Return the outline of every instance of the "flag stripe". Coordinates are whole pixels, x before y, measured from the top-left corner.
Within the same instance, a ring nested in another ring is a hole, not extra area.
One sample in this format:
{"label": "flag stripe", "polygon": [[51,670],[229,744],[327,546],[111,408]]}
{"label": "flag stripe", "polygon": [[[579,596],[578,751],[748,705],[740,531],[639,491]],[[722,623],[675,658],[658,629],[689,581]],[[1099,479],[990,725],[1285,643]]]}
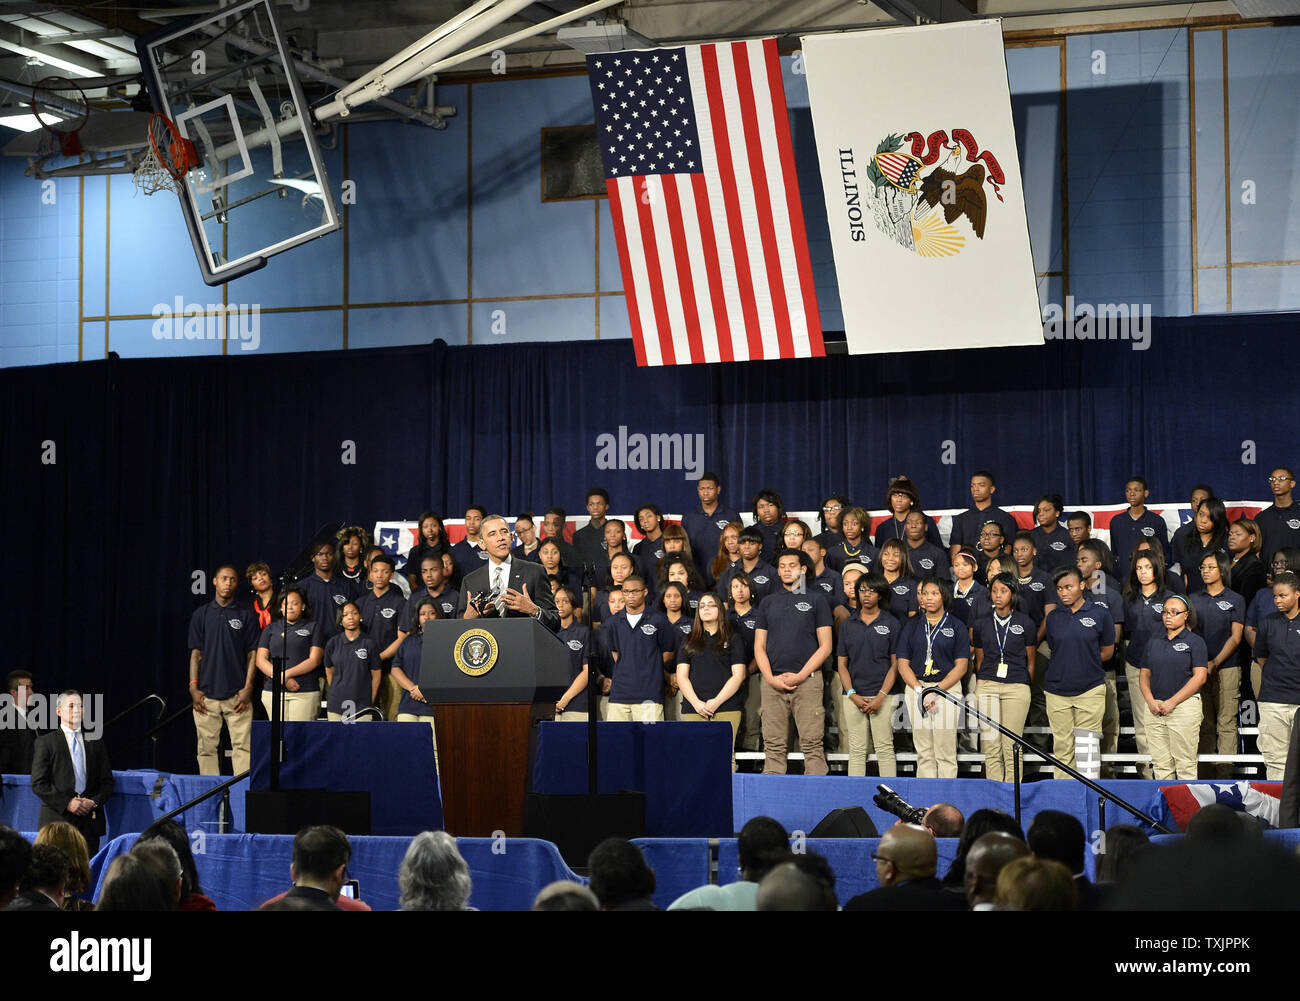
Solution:
{"label": "flag stripe", "polygon": [[756,93],[749,63],[751,50],[756,50],[761,58],[761,43],[734,42],[730,47],[736,83],[736,99],[740,109],[744,140],[749,154],[747,160],[754,201],[755,217],[761,241],[768,285],[767,289],[772,305],[779,357],[793,357],[790,317],[782,276],[766,168],[762,138],[759,133]]}
{"label": "flag stripe", "polygon": [[696,205],[696,210],[693,228],[698,228],[703,255],[704,269],[707,276],[707,296],[713,312],[714,343],[718,361],[734,361],[728,303],[724,292],[719,259],[718,242],[715,237],[707,180],[701,173],[691,176],[691,189]]}
{"label": "flag stripe", "polygon": [[785,195],[784,207],[790,231],[790,238],[798,274],[798,292],[802,295],[804,328],[808,354],[816,357],[825,356],[824,343],[798,182],[793,156],[792,139],[776,41],[773,37],[763,42],[776,137],[776,148],[784,181]]}
{"label": "flag stripe", "polygon": [[727,117],[723,103],[717,46],[704,44],[700,49],[707,100],[715,141],[711,146],[716,156],[727,231],[735,267],[734,279],[741,290],[740,298],[746,345],[745,358],[764,358],[765,354],[756,304],[749,292],[755,285],[751,271],[736,182],[736,174],[727,140]]}
{"label": "flag stripe", "polygon": [[625,187],[630,189],[634,183],[629,177],[607,181],[607,192],[609,197],[611,217],[620,259],[624,290],[633,337],[637,364],[642,367],[649,364],[645,349],[645,326],[642,320],[640,301],[637,291],[637,281],[634,271],[631,247],[636,241],[629,241],[626,226],[621,194]]}
{"label": "flag stripe", "polygon": [[645,203],[653,223],[657,248],[657,261],[661,278],[659,289],[664,297],[674,360],[683,363],[690,358],[688,322],[685,315],[675,236],[672,230],[668,202],[675,180],[670,176],[655,176],[646,180],[647,189],[651,194]]}
{"label": "flag stripe", "polygon": [[693,265],[687,243],[682,214],[682,205],[678,192],[679,187],[689,188],[689,179],[673,175],[663,179],[664,207],[673,250],[673,260],[665,263],[665,271],[669,264],[675,264],[677,284],[677,303],[683,320],[689,355],[692,364],[705,361],[692,271]]}
{"label": "flag stripe", "polygon": [[658,242],[649,201],[662,196],[658,178],[638,178],[639,183],[634,183],[633,194],[641,241],[645,249],[646,276],[652,304],[659,345],[660,364],[675,364],[676,360],[663,285],[663,276],[659,261]]}

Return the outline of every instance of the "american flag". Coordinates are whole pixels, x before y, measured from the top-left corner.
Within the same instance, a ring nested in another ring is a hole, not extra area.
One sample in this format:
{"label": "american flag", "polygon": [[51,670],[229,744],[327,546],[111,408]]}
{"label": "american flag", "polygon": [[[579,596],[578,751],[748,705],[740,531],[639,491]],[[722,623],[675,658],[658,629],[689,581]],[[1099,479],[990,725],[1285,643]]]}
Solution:
{"label": "american flag", "polygon": [[638,365],[652,365],[820,356],[824,350],[795,168],[776,40],[768,40],[598,54],[587,57],[597,130]]}

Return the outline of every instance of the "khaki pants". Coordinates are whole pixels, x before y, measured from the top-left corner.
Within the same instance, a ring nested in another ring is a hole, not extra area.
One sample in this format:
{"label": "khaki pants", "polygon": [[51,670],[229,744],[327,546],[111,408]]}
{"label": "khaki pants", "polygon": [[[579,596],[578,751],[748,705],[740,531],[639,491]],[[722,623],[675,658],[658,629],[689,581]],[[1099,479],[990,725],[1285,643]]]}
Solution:
{"label": "khaki pants", "polygon": [[656,722],[664,721],[665,717],[663,704],[656,702],[646,702],[635,704],[610,702],[606,719],[610,721]]}
{"label": "khaki pants", "polygon": [[380,684],[376,695],[375,704],[383,713],[385,720],[395,720],[398,714],[398,710],[403,692],[400,686],[391,678],[391,674],[386,671],[381,677]]}
{"label": "khaki pants", "polygon": [[435,753],[435,767],[438,768],[438,747],[436,737],[436,733],[435,720],[433,716],[424,716],[408,713],[397,714],[396,721],[401,722],[420,722],[425,723],[430,727],[431,735]]}
{"label": "khaki pants", "polygon": [[[1100,750],[1103,755],[1117,754],[1120,723],[1117,683],[1116,675],[1108,670],[1106,674],[1106,701],[1102,724],[1102,734]],[[1102,778],[1115,778],[1117,773],[1115,763],[1103,761],[1101,771]]]}
{"label": "khaki pants", "polygon": [[[1150,714],[1139,686],[1140,669],[1126,662],[1125,671],[1135,733],[1136,750],[1140,754],[1148,754],[1147,721]],[[1138,763],[1139,777],[1149,780],[1152,776],[1151,765],[1147,763]]]}
{"label": "khaki pants", "polygon": [[[1100,732],[1105,710],[1106,686],[1102,684],[1079,695],[1065,696],[1045,692],[1047,714],[1053,734],[1053,754],[1069,767],[1075,767],[1074,729],[1079,728]],[[1058,770],[1054,778],[1067,779],[1072,777]]]}
{"label": "khaki pants", "polygon": [[893,722],[898,703],[897,696],[887,695],[878,711],[874,714],[864,713],[856,707],[849,696],[840,696],[841,705],[840,712],[844,720],[842,732],[845,736],[848,755],[848,775],[853,776],[866,776],[867,756],[874,750],[878,760],[878,768],[880,777],[894,777],[898,774],[894,743]]}
{"label": "khaki pants", "polygon": [[1158,716],[1147,712],[1147,738],[1152,758],[1153,773],[1156,780],[1197,779],[1197,747],[1202,717],[1201,697],[1197,694],[1183,701],[1167,716]]}
{"label": "khaki pants", "polygon": [[908,688],[905,693],[905,702],[917,758],[916,777],[956,778],[958,773],[957,750],[957,729],[960,708],[939,696],[935,697],[938,703],[934,713],[922,714],[918,695],[914,689]]}
{"label": "khaki pants", "polygon": [[680,717],[680,721],[691,722],[705,722],[709,721],[729,723],[731,725],[733,754],[732,755],[732,770],[735,771],[737,766],[734,757],[734,749],[737,735],[739,730],[742,714],[741,710],[716,713],[712,719],[708,720],[692,711],[683,712]]}
{"label": "khaki pants", "polygon": [[766,686],[760,671],[748,676],[746,694],[743,713],[743,725],[744,733],[741,739],[741,747],[748,751],[756,751],[761,749],[762,719],[762,690]]}
{"label": "khaki pants", "polygon": [[[980,680],[975,690],[976,708],[1008,729],[1022,735],[1030,706],[1031,690],[1028,684]],[[979,737],[981,750],[985,757],[985,778],[996,781],[1013,781],[1015,772],[1014,759],[1016,745],[997,730],[981,726]],[[1020,774],[1023,781],[1023,764]]]}
{"label": "khaki pants", "polygon": [[220,775],[218,750],[223,719],[229,730],[232,749],[232,761],[233,775],[249,769],[250,763],[250,738],[253,713],[251,705],[239,713],[235,712],[236,696],[222,700],[205,699],[206,715],[193,712],[197,736],[197,757],[201,775]]}
{"label": "khaki pants", "polygon": [[837,671],[828,671],[823,674],[823,704],[826,711],[828,720],[834,720],[838,741],[833,749],[843,752],[847,750],[846,721],[844,690]]}
{"label": "khaki pants", "polygon": [[823,687],[821,672],[816,671],[792,692],[777,692],[760,674],[755,676],[762,689],[762,732],[765,754],[764,774],[785,774],[787,770],[788,722],[793,719],[798,731],[800,748],[804,756],[804,773],[808,775],[826,775],[828,771],[823,744],[825,713],[822,701]]}
{"label": "khaki pants", "polygon": [[365,716],[353,718],[345,720],[343,714],[326,710],[327,721],[334,722],[359,723],[367,723],[375,720],[373,716]]}
{"label": "khaki pants", "polygon": [[[1199,729],[1199,753],[1227,755],[1236,754],[1238,746],[1238,711],[1240,696],[1241,668],[1236,666],[1216,668],[1200,691],[1202,702],[1202,721]],[[1206,765],[1201,769],[1203,778],[1231,779],[1234,771],[1233,763],[1215,763]]]}
{"label": "khaki pants", "polygon": [[[285,722],[312,721],[318,719],[321,702],[321,694],[319,689],[313,691],[283,692],[282,716]],[[272,693],[264,690],[261,695],[262,704],[270,719],[272,713]]]}
{"label": "khaki pants", "polygon": [[567,710],[556,715],[555,720],[561,722],[588,722],[589,718],[589,713],[572,710]]}
{"label": "khaki pants", "polygon": [[664,710],[663,719],[667,721],[679,721],[683,718],[682,714],[684,698],[679,691],[676,693],[672,693],[665,689],[665,694],[663,706]]}
{"label": "khaki pants", "polygon": [[1259,702],[1258,749],[1265,761],[1267,780],[1281,781],[1284,777],[1289,744],[1295,713],[1300,706],[1266,702]]}

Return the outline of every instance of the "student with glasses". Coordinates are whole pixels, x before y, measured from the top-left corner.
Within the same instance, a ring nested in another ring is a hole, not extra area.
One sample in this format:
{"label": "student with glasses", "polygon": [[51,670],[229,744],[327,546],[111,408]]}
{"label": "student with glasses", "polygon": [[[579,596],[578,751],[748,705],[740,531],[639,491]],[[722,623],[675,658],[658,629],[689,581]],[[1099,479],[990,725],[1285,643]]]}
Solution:
{"label": "student with glasses", "polygon": [[669,683],[668,675],[677,649],[677,633],[661,612],[646,607],[647,589],[644,580],[635,573],[624,579],[620,590],[625,602],[624,609],[611,617],[608,623],[608,642],[614,664],[607,719],[611,721],[655,722],[664,720],[665,690]]}
{"label": "student with glasses", "polygon": [[1273,504],[1261,511],[1254,519],[1260,530],[1263,542],[1262,551],[1264,558],[1268,561],[1280,548],[1300,546],[1300,507],[1293,498],[1295,479],[1293,470],[1288,467],[1278,466],[1271,471],[1268,481],[1274,500]]}
{"label": "student with glasses", "polygon": [[947,699],[928,691],[936,687],[960,696],[962,679],[968,671],[970,658],[969,631],[950,611],[951,591],[948,582],[935,577],[925,577],[916,590],[921,613],[904,624],[897,648],[897,670],[905,686],[905,701],[917,758],[916,777],[957,778],[957,755],[958,707]]}
{"label": "student with glasses", "polygon": [[730,723],[732,730],[732,744],[734,748],[742,716],[743,690],[749,656],[743,637],[735,634],[718,598],[711,593],[701,597],[691,629],[679,647],[675,677],[683,698],[682,721],[703,721],[714,720]]}
{"label": "student with glasses", "polygon": [[1200,692],[1208,676],[1206,643],[1194,631],[1196,616],[1189,599],[1181,595],[1171,595],[1164,601],[1161,613],[1163,628],[1150,639],[1141,657],[1140,690],[1147,709],[1147,742],[1151,753],[1153,774],[1156,780],[1196,779],[1198,766],[1197,749],[1202,714]]}
{"label": "student with glasses", "polygon": [[848,498],[841,494],[832,494],[823,501],[820,510],[820,522],[822,530],[817,537],[828,552],[841,540],[841,514],[853,506]]}

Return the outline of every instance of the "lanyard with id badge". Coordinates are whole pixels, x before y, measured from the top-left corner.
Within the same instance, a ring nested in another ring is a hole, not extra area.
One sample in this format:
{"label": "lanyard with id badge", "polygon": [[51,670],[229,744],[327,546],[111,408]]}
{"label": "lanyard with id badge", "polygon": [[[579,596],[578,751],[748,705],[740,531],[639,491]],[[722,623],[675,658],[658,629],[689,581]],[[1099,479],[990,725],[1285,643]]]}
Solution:
{"label": "lanyard with id badge", "polygon": [[[999,658],[996,668],[996,677],[1000,680],[1007,679],[1009,672],[1009,667],[1005,655],[1005,644],[1009,636],[1011,618],[1010,614],[1005,620],[1000,620],[996,613],[993,615],[995,636],[999,650]],[[999,632],[999,626],[1005,627],[1003,631]]]}
{"label": "lanyard with id badge", "polygon": [[944,628],[949,616],[946,612],[944,616],[932,629],[927,620],[923,622],[926,645],[926,655],[924,677],[929,678],[937,677],[940,672],[934,667],[933,650],[933,643],[934,635]]}

